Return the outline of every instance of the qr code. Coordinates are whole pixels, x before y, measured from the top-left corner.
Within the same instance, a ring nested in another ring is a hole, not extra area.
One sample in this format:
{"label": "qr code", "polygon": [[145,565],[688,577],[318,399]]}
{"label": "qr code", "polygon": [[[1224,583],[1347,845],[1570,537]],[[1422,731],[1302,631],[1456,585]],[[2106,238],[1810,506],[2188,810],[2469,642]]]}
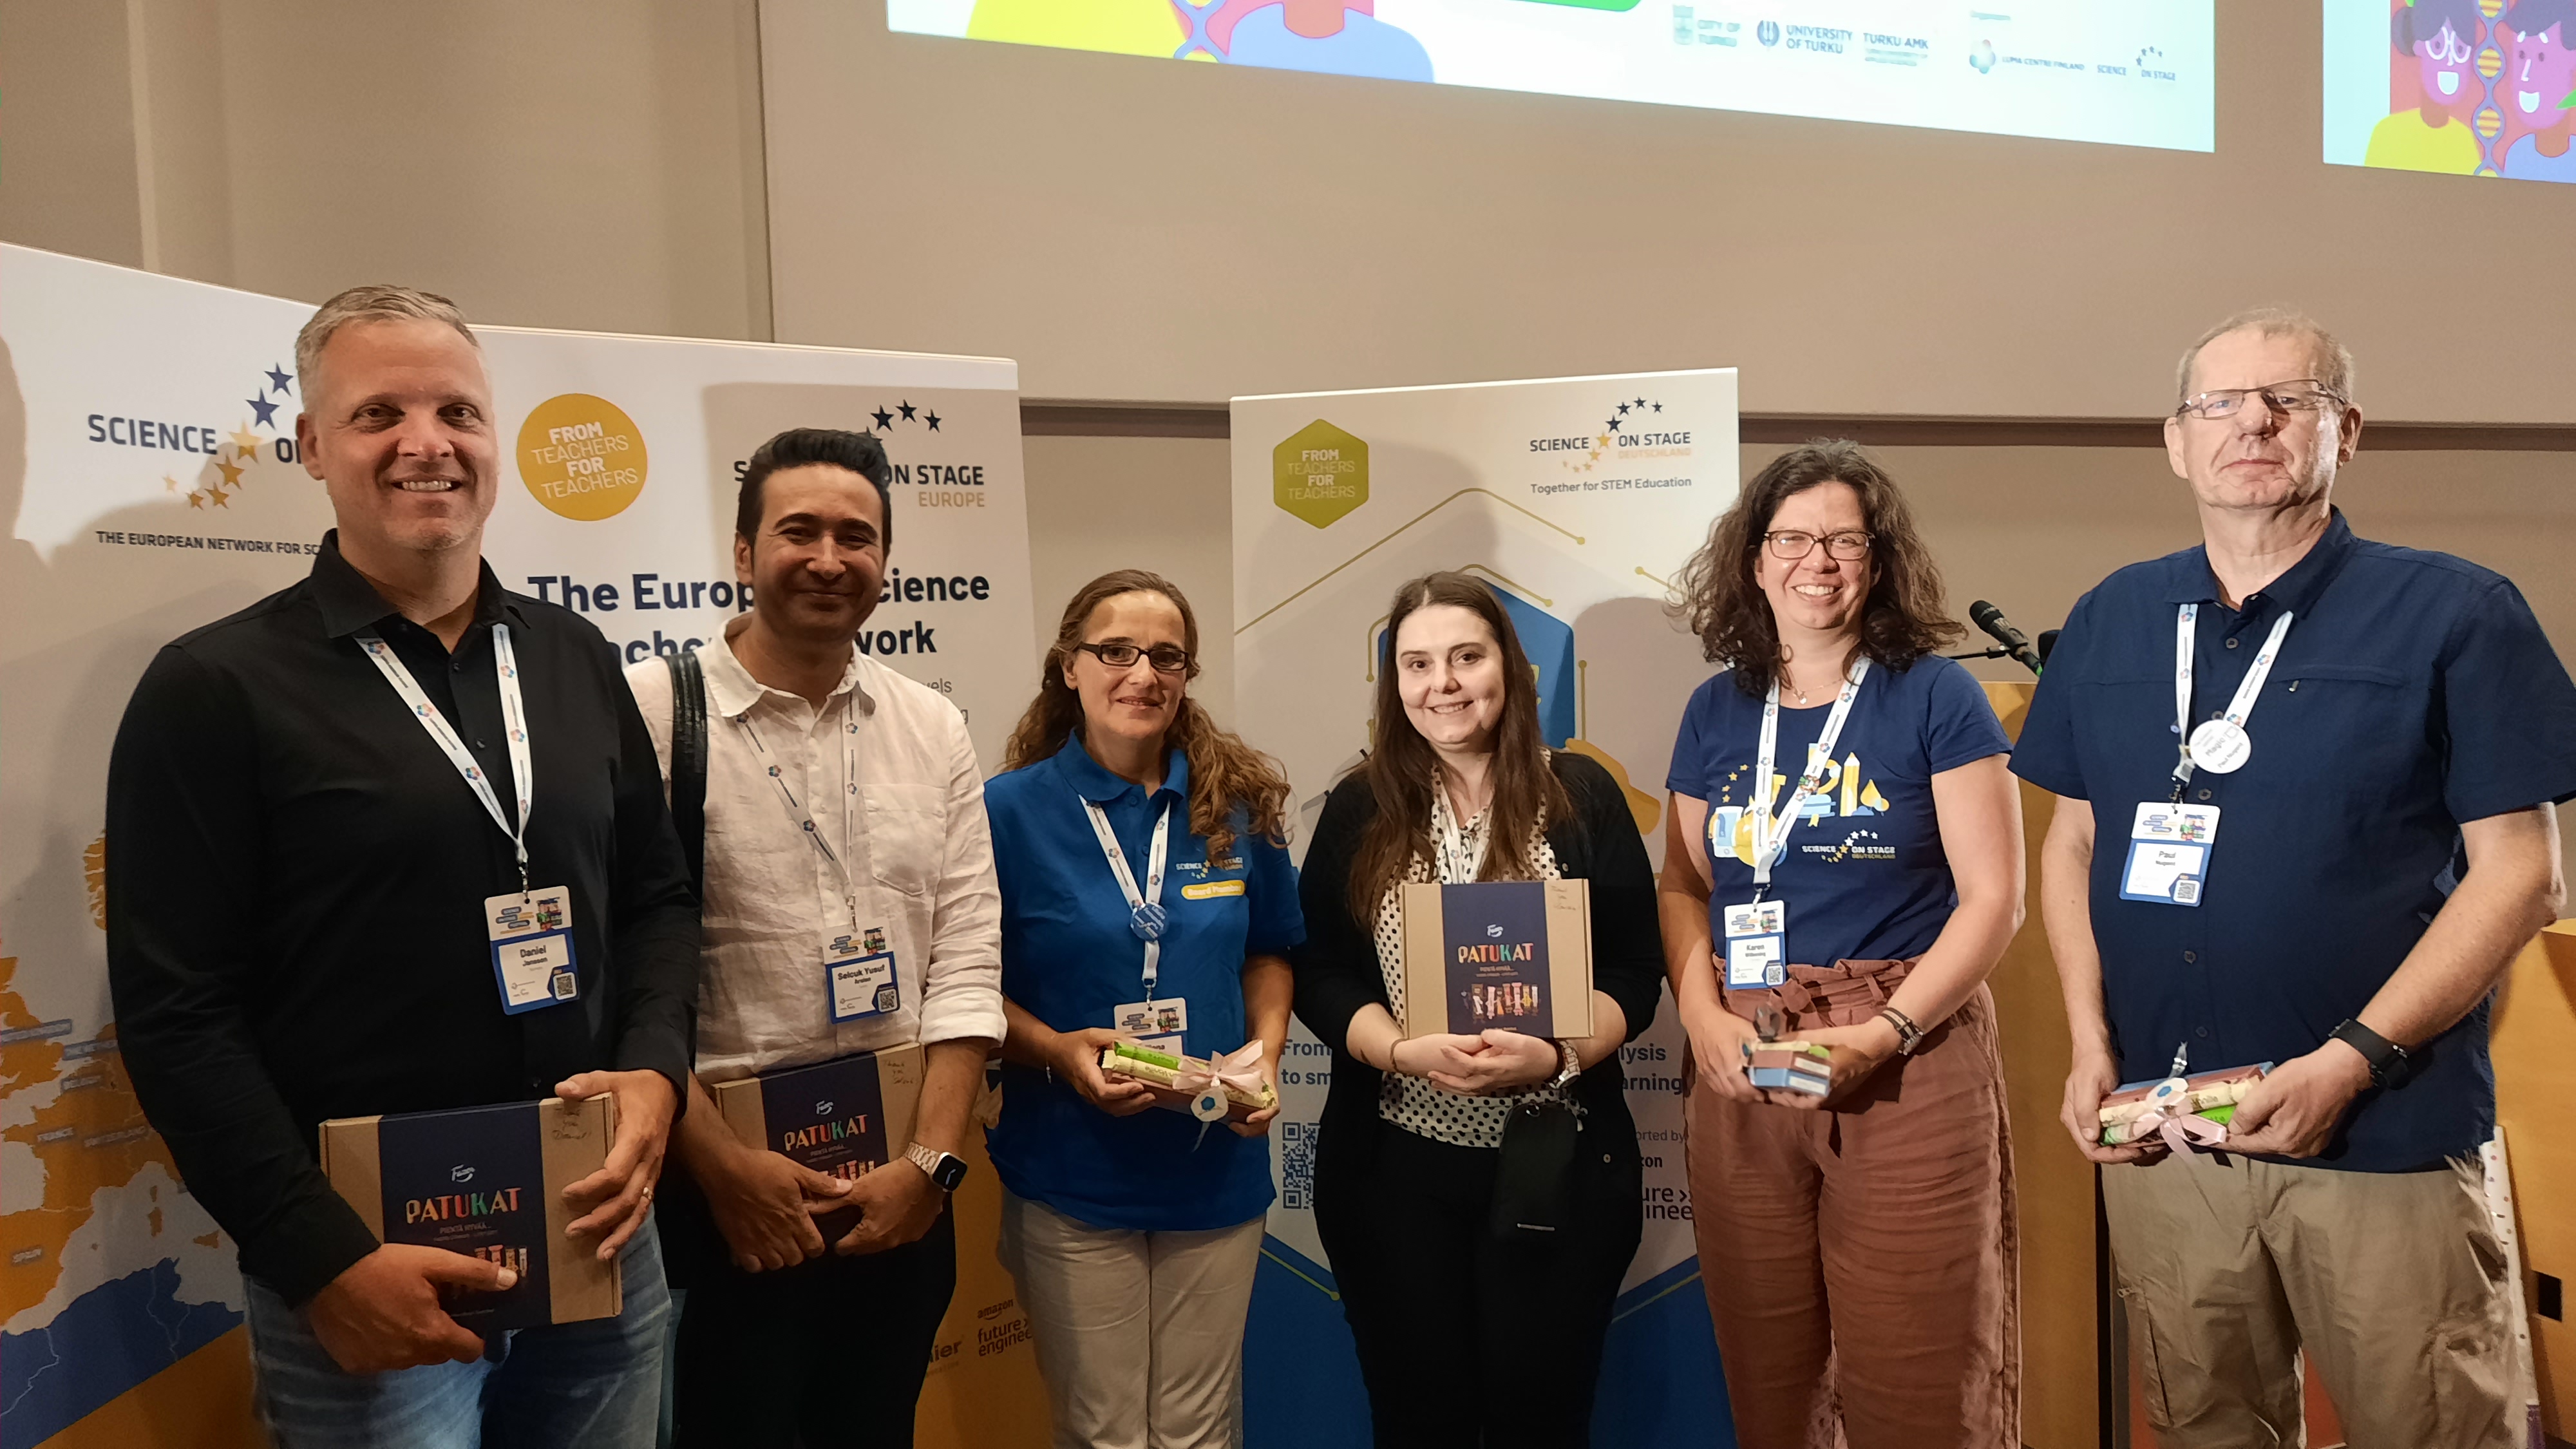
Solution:
{"label": "qr code", "polygon": [[2183,877],[2176,880],[2173,890],[2173,898],[2176,903],[2186,905],[2197,905],[2202,883],[2197,878]]}
{"label": "qr code", "polygon": [[1311,1211],[1314,1206],[1313,1195],[1315,1151],[1319,1135],[1319,1123],[1289,1122],[1282,1124],[1282,1179],[1280,1185],[1280,1205],[1287,1209]]}
{"label": "qr code", "polygon": [[570,971],[559,971],[552,978],[550,984],[551,994],[555,1000],[561,1001],[573,999],[577,991],[577,978]]}

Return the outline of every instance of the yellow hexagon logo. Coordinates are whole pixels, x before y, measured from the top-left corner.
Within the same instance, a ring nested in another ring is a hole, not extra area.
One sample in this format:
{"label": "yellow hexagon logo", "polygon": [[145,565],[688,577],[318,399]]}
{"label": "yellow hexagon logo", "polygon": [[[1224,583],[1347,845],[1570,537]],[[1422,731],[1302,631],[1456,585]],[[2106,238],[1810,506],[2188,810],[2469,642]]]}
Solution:
{"label": "yellow hexagon logo", "polygon": [[1363,440],[1319,418],[1280,443],[1274,450],[1274,500],[1279,508],[1321,530],[1361,506],[1368,499],[1368,446]]}

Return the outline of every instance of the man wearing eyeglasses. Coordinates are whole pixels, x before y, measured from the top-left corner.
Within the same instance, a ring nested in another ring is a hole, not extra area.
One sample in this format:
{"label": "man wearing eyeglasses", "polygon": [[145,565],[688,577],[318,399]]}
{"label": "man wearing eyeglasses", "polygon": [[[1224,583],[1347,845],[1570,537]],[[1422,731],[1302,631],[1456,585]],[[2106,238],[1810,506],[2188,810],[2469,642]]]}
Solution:
{"label": "man wearing eyeglasses", "polygon": [[[2495,1130],[2488,1005],[2501,970],[2564,902],[2553,804],[2576,796],[2576,688],[2512,582],[2463,559],[2358,539],[2329,498],[2361,432],[2349,353],[2311,319],[2270,309],[2230,317],[2185,353],[2165,433],[2172,470],[2190,484],[2205,544],[2117,572],[2077,603],[2039,687],[2012,767],[2060,798],[2042,856],[2042,904],[2075,1042],[2061,1118],[2099,1174],[2114,1258],[2143,1363],[2148,1413],[2166,1449],[2302,1441],[2299,1350],[2314,1356],[2353,1444],[2507,1445],[2511,1346],[2503,1258],[2486,1208],[2479,1151]],[[2223,1129],[2191,1116],[2132,1145],[2102,1147],[2098,1105],[2115,1086],[2267,1064]]]}
{"label": "man wearing eyeglasses", "polygon": [[[673,793],[691,708],[702,709],[704,954],[691,1122],[677,1134],[663,1218],[676,1287],[686,1290],[677,1341],[676,1426],[682,1443],[910,1446],[914,1407],[955,1282],[954,1235],[945,1200],[965,1171],[959,1153],[988,1052],[1005,1028],[1000,982],[1000,905],[980,772],[960,711],[943,696],[859,652],[852,641],[883,593],[890,536],[889,462],[872,435],[799,428],[768,440],[749,459],[739,488],[734,564],[752,608],[696,653],[704,684],[692,691],[657,657],[627,672]],[[711,1085],[918,1042],[928,1050],[911,1139],[889,1138],[885,1163],[847,1182],[735,1141],[708,1093]],[[855,1208],[858,1224],[829,1242],[814,1220]],[[692,800],[673,799],[685,835]]]}

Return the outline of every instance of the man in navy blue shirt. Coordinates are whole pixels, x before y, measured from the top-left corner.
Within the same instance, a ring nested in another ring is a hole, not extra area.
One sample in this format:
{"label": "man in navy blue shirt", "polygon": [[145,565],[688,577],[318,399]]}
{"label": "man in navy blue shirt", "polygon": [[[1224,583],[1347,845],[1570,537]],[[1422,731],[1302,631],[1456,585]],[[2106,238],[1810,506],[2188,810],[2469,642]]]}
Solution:
{"label": "man in navy blue shirt", "polygon": [[[2014,771],[2060,797],[2043,853],[2042,904],[2075,1039],[2062,1119],[2100,1174],[2114,1257],[2146,1364],[2148,1415],[2167,1448],[2301,1441],[2300,1348],[2314,1355],[2354,1444],[2507,1445],[2511,1345],[2501,1253],[2484,1204],[2479,1148],[2494,1132],[2488,1005],[2500,971],[2564,902],[2553,804],[2576,796],[2576,689],[2517,589],[2505,578],[2457,558],[2357,539],[2329,498],[2359,439],[2350,354],[2312,320],[2269,309],[2229,318],[2185,353],[2166,436],[2171,467],[2193,491],[2205,545],[2119,571],[2079,601],[2051,658],[2014,757]],[[2116,1085],[2263,1063],[2271,1070],[2235,1110],[2222,1151],[2099,1146],[2098,1104]]]}

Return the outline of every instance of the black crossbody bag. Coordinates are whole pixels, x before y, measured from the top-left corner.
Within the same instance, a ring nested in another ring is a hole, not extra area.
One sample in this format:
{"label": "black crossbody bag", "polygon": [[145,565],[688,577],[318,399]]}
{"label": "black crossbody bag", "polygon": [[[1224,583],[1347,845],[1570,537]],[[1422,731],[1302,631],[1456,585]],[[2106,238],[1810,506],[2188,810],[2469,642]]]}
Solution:
{"label": "black crossbody bag", "polygon": [[704,865],[705,805],[708,784],[709,728],[703,670],[695,650],[663,655],[672,683],[671,813],[682,844],[690,876],[703,903],[705,878]]}
{"label": "black crossbody bag", "polygon": [[1582,1109],[1553,1101],[1534,1101],[1516,1105],[1509,1114],[1499,1150],[1489,1226],[1494,1238],[1509,1241],[1545,1241],[1569,1223],[1581,1123]]}

